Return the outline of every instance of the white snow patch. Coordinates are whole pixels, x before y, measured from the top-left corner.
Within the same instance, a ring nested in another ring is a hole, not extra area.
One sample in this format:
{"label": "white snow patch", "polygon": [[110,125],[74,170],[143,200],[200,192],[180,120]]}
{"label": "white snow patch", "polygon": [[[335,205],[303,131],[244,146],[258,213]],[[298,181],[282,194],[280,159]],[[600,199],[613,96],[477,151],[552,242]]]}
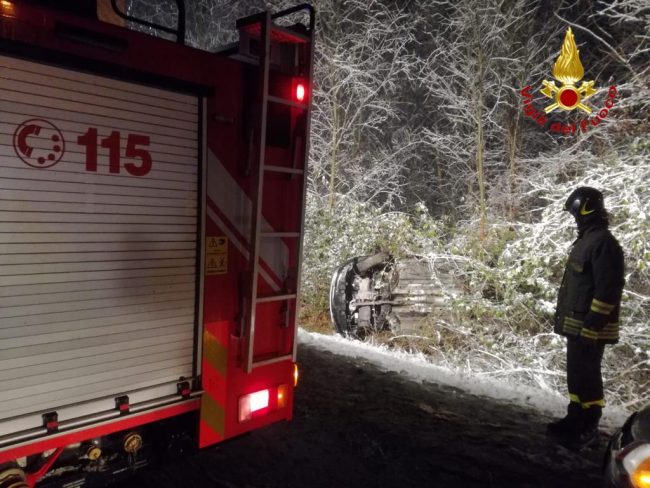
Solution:
{"label": "white snow patch", "polygon": [[[364,359],[387,371],[397,372],[414,381],[421,382],[425,381],[454,387],[471,394],[490,398],[536,409],[542,413],[554,417],[562,417],[566,411],[566,399],[558,394],[527,386],[515,385],[492,378],[472,376],[435,365],[428,361],[424,355],[391,350],[382,345],[374,345],[355,340],[346,339],[338,335],[324,335],[299,329],[299,341],[303,344],[326,350],[341,356]],[[621,426],[630,413],[621,407],[608,407],[604,409],[601,427],[605,430],[613,431]]]}

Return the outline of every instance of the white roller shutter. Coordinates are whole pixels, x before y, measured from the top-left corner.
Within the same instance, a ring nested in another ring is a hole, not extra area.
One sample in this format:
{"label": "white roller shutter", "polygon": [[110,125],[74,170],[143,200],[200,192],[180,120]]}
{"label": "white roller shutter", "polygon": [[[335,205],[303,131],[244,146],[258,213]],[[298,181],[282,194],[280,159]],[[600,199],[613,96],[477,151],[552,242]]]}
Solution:
{"label": "white roller shutter", "polygon": [[196,97],[26,61],[0,56],[0,419],[47,410],[171,382],[192,375],[195,315],[198,178],[198,101]]}

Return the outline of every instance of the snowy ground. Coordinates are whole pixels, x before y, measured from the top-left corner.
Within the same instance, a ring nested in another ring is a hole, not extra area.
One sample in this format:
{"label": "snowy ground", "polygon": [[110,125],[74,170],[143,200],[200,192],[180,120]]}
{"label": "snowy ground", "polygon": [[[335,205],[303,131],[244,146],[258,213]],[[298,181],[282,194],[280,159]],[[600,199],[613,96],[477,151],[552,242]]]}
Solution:
{"label": "snowy ground", "polygon": [[[456,372],[435,366],[428,362],[423,355],[417,355],[401,352],[390,351],[384,347],[348,340],[340,336],[325,335],[307,332],[301,329],[299,337],[301,343],[332,352],[338,355],[354,358],[361,358],[369,361],[386,371],[393,371],[419,382],[430,382],[459,388],[465,392],[540,410],[544,415],[561,416],[565,414],[567,399],[552,392],[510,384],[487,377],[471,377],[460,375]],[[601,427],[604,431],[610,431],[620,427],[630,413],[623,409],[606,407],[604,411]]]}
{"label": "snowy ground", "polygon": [[348,487],[536,487],[601,487],[600,469],[608,431],[622,423],[626,413],[608,410],[602,442],[596,449],[575,453],[558,446],[545,436],[545,424],[564,409],[564,400],[546,392],[517,388],[482,379],[460,378],[447,371],[429,365],[422,359],[335,337],[301,332],[299,354],[302,378],[296,393],[295,416],[293,422],[274,425],[225,444],[179,460],[163,469],[148,469],[135,475],[126,486],[153,487]]}

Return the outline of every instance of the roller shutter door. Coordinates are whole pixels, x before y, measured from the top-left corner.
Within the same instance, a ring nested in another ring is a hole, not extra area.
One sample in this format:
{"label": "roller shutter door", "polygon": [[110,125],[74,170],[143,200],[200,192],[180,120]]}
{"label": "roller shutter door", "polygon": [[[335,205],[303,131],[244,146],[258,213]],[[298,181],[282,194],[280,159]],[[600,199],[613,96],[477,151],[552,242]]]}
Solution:
{"label": "roller shutter door", "polygon": [[196,97],[7,57],[0,56],[0,419],[116,395],[135,389],[146,389],[192,375],[195,315],[198,169],[198,101]]}

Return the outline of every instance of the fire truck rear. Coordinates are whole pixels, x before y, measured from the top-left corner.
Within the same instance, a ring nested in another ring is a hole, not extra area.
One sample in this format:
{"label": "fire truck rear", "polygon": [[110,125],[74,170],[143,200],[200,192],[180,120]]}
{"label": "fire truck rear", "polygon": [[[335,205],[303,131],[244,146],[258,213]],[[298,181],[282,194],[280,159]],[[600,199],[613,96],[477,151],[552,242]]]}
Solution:
{"label": "fire truck rear", "polygon": [[204,447],[291,417],[296,376],[296,321],[299,290],[310,111],[314,10],[307,4],[273,14],[265,12],[238,21],[239,44],[217,54],[200,51],[184,45],[184,4],[178,0],[178,26],[174,29],[130,17],[113,1],[113,17],[176,35],[176,42],[27,2],[2,0],[0,4],[0,488],[41,486],[61,479],[77,487],[147,463],[147,449],[168,451],[172,445]]}

